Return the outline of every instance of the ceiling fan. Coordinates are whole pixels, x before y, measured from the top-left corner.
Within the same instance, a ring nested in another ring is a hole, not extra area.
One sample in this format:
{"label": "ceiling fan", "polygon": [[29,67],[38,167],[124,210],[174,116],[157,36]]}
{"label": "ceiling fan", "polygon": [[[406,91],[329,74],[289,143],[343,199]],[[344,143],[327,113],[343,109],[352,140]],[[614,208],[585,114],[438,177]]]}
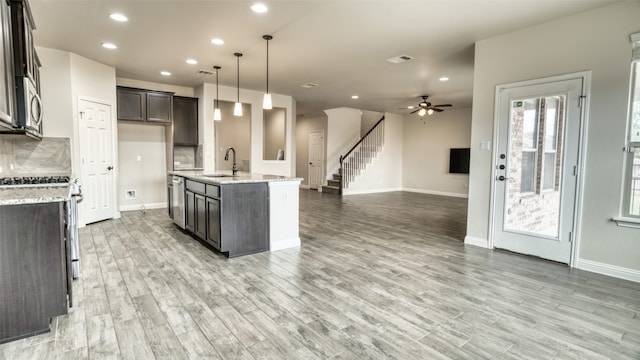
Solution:
{"label": "ceiling fan", "polygon": [[[446,104],[432,105],[432,103],[427,101],[429,95],[421,95],[422,101],[418,103],[418,108],[410,113],[411,114],[418,112],[418,115],[423,116],[426,114],[430,115],[436,112],[440,112],[445,111],[440,107],[452,107],[452,104]],[[414,107],[408,107],[408,109],[414,109]],[[404,107],[400,109],[405,109]]]}

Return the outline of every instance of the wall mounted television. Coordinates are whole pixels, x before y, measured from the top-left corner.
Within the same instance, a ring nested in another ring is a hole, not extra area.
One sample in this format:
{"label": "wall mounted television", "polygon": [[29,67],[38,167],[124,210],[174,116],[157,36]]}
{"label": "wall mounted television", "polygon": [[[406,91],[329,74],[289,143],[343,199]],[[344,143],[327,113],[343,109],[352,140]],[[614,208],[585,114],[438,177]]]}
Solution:
{"label": "wall mounted television", "polygon": [[449,169],[449,173],[469,174],[470,154],[470,148],[450,148]]}

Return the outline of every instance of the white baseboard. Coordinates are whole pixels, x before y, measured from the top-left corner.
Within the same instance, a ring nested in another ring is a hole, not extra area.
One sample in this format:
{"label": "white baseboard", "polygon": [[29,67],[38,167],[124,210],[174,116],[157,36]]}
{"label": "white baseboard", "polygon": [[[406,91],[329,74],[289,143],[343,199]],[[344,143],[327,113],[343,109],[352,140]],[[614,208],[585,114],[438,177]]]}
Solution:
{"label": "white baseboard", "polygon": [[640,270],[631,269],[584,259],[578,259],[577,263],[575,267],[579,269],[596,273],[613,277],[627,280],[635,282],[640,282]]}
{"label": "white baseboard", "polygon": [[299,247],[301,243],[300,237],[296,237],[296,238],[273,241],[270,244],[270,251],[274,251],[286,249],[294,247]]}
{"label": "white baseboard", "polygon": [[142,210],[143,205],[145,210],[154,209],[166,208],[168,203],[164,202],[162,203],[138,204],[134,205],[123,205],[119,206],[119,211],[129,211]]}
{"label": "white baseboard", "polygon": [[485,239],[474,237],[469,236],[465,236],[464,243],[465,245],[469,245],[476,246],[484,248],[488,248],[488,241]]}
{"label": "white baseboard", "polygon": [[400,187],[396,187],[398,188],[389,188],[371,189],[353,190],[347,189],[343,189],[343,195],[350,195],[367,194],[378,193],[389,192],[400,191],[404,190]]}
{"label": "white baseboard", "polygon": [[468,198],[468,194],[459,193],[445,192],[429,190],[424,189],[412,188],[402,188],[403,191],[421,193],[435,195],[454,197],[463,198]]}
{"label": "white baseboard", "polygon": [[299,187],[303,189],[309,189],[309,185],[305,185],[301,184]]}

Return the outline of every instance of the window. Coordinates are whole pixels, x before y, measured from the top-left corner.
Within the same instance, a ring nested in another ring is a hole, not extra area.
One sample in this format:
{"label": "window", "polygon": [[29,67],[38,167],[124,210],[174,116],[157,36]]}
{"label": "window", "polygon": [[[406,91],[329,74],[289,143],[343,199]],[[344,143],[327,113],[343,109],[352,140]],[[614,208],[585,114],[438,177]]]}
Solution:
{"label": "window", "polygon": [[517,131],[521,131],[520,152],[521,170],[519,183],[520,193],[540,194],[546,192],[559,190],[560,182],[562,143],[561,144],[565,101],[565,95],[554,96],[526,99],[513,103],[515,113],[521,116],[514,115],[514,119],[521,119],[522,125]]}
{"label": "window", "polygon": [[631,89],[629,119],[629,133],[627,149],[628,149],[627,157],[626,170],[625,193],[623,206],[624,210],[623,215],[629,217],[635,217],[640,218],[640,33],[636,33],[631,36],[633,46],[633,50],[631,78]]}
{"label": "window", "polygon": [[523,101],[524,107],[522,137],[522,154],[520,192],[524,193],[529,192],[535,192],[536,188],[536,173],[538,134],[538,117],[539,99],[528,99]]}

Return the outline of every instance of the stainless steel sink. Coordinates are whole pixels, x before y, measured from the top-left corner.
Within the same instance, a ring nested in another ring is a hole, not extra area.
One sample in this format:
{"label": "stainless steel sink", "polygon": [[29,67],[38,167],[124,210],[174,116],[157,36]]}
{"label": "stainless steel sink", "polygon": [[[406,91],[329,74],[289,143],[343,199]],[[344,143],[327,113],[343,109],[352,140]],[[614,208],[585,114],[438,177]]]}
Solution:
{"label": "stainless steel sink", "polygon": [[211,177],[215,178],[226,177],[234,177],[233,175],[223,174],[205,174],[204,177]]}

